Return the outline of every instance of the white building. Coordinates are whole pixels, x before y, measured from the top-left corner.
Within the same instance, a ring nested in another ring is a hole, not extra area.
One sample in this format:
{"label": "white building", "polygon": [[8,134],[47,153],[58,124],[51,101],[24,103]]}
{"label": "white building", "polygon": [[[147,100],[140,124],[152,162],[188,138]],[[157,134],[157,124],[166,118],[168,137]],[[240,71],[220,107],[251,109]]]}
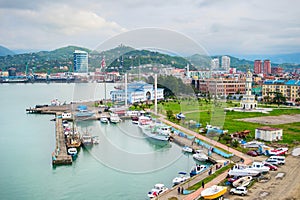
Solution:
{"label": "white building", "polygon": [[222,68],[228,71],[229,71],[230,67],[230,57],[226,56],[222,56]]}
{"label": "white building", "polygon": [[211,62],[211,69],[213,70],[214,69],[218,69],[220,67],[219,58],[214,58],[216,59],[212,59]]}
{"label": "white building", "polygon": [[81,73],[88,73],[88,53],[84,51],[76,50],[75,51],[73,54],[74,58],[74,72]]}
{"label": "white building", "polygon": [[283,130],[279,128],[273,128],[266,126],[267,127],[263,127],[255,129],[255,139],[258,139],[266,141],[275,141],[282,140],[283,132]]}
{"label": "white building", "polygon": [[[131,104],[137,102],[144,102],[150,100],[154,100],[155,96],[155,93],[154,86],[150,84],[140,81],[141,82],[137,82],[129,83],[127,87],[127,102]],[[110,95],[113,102],[118,101],[125,101],[125,90],[113,90],[115,91],[111,91]],[[157,100],[164,99],[164,95],[163,93],[164,89],[158,88],[157,89]]]}
{"label": "white building", "polygon": [[240,103],[242,109],[251,110],[251,109],[255,109],[257,106],[257,101],[255,99],[255,95],[252,95],[252,74],[248,69],[248,72],[246,74],[246,78],[245,89],[246,93],[243,97]]}

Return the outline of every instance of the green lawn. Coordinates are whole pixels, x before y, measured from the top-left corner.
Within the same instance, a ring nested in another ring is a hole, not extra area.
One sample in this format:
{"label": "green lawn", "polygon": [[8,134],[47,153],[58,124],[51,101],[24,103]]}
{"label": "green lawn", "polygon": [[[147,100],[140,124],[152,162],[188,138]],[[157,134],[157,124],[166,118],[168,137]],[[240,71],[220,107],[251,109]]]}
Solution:
{"label": "green lawn", "polygon": [[[167,110],[172,110],[175,115],[180,112],[184,113],[186,117],[185,122],[192,120],[202,123],[202,127],[205,127],[207,123],[216,126],[220,126],[227,130],[231,133],[244,130],[250,130],[251,132],[247,140],[250,140],[254,138],[255,128],[262,126],[264,126],[260,124],[240,121],[235,120],[237,119],[248,118],[266,116],[276,116],[286,114],[286,115],[295,114],[300,114],[300,109],[281,107],[283,108],[274,108],[274,110],[268,114],[260,113],[236,112],[224,112],[224,107],[232,107],[240,104],[237,102],[220,102],[216,104],[213,103],[213,99],[210,103],[203,100],[194,100],[190,99],[188,100],[181,100],[174,102],[164,102],[159,105],[161,113],[165,114]],[[280,141],[280,143],[286,143],[290,144],[294,141],[300,141],[300,123],[290,123],[292,124],[274,125],[269,125],[269,126],[283,129],[283,141]],[[183,122],[182,125],[188,127]],[[197,129],[193,129],[194,131],[198,131]]]}

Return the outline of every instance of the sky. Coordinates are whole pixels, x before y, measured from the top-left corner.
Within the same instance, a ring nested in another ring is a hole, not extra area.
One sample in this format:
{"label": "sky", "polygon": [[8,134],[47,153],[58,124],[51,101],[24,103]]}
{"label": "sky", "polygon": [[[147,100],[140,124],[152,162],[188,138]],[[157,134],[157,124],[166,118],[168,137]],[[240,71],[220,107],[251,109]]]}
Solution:
{"label": "sky", "polygon": [[237,54],[241,55],[254,54],[279,54],[300,52],[300,1],[296,0],[193,0],[93,0],[86,1],[78,0],[32,0],[28,1],[18,0],[0,0],[0,44],[12,50],[24,49],[29,50],[51,50],[69,45],[76,45],[93,49],[115,36],[133,30],[152,27],[170,30],[184,35],[194,41],[202,47],[210,54]]}

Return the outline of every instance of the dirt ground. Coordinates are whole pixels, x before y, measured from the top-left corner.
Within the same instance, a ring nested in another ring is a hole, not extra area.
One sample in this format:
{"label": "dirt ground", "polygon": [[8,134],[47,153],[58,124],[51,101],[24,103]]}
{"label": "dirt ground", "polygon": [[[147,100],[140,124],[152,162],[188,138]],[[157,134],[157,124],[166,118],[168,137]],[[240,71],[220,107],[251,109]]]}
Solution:
{"label": "dirt ground", "polygon": [[274,116],[258,117],[248,118],[240,119],[236,119],[239,121],[243,121],[247,122],[258,123],[268,125],[268,124],[273,125],[283,124],[290,123],[300,122],[300,114],[295,114],[297,115],[286,115]]}
{"label": "dirt ground", "polygon": [[[233,200],[300,200],[300,156],[296,157],[289,155],[286,159],[285,165],[279,167],[277,171],[271,171],[265,176],[269,176],[271,179],[266,182],[257,182],[248,190],[248,194],[243,197],[235,195],[230,195],[228,194],[224,197]],[[284,177],[282,179],[276,178],[277,173],[284,173]]]}

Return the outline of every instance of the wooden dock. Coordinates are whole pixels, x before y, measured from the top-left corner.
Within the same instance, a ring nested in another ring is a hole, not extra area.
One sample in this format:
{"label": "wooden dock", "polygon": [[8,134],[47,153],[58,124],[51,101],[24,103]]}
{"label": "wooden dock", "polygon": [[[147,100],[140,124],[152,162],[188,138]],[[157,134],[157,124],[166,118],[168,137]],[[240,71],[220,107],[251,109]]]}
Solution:
{"label": "wooden dock", "polygon": [[52,157],[55,156],[55,159],[52,159],[52,164],[55,165],[63,165],[72,164],[72,156],[68,155],[66,146],[64,133],[62,123],[62,119],[57,117],[58,116],[62,114],[60,113],[56,113],[56,148],[54,154],[56,155],[52,155]]}

